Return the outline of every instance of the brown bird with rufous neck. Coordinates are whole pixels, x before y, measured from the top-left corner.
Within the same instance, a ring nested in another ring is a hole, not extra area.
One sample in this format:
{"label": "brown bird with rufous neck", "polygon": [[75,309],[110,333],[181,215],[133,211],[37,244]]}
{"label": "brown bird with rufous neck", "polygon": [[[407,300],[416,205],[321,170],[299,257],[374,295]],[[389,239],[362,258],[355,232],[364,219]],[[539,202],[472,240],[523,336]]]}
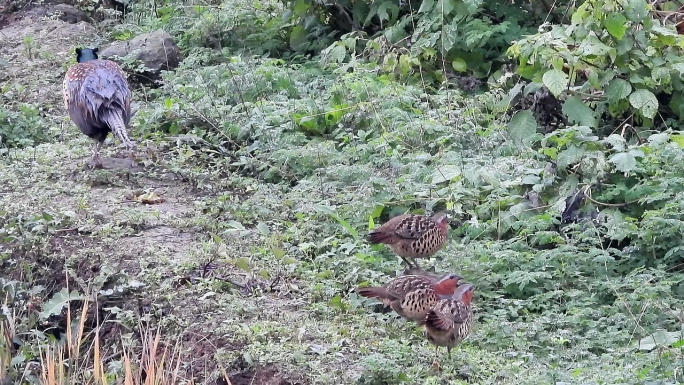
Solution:
{"label": "brown bird with rufous neck", "polygon": [[[410,266],[419,267],[415,259],[430,257],[442,248],[447,240],[447,234],[448,218],[444,212],[439,212],[430,217],[423,215],[405,214],[394,217],[379,227],[370,232],[367,239],[372,244],[387,244],[391,250],[404,260]],[[413,259],[413,264],[408,261]]]}
{"label": "brown bird with rufous neck", "polygon": [[427,339],[435,346],[435,360],[432,366],[439,366],[437,363],[438,347],[446,347],[449,359],[451,356],[451,349],[465,339],[469,335],[472,325],[474,316],[471,303],[476,287],[468,283],[462,283],[455,291],[451,298],[439,300],[427,314],[424,320],[418,322],[424,326]]}
{"label": "brown bird with rufous neck", "polygon": [[439,300],[451,297],[463,278],[459,274],[451,273],[439,278],[421,275],[403,275],[393,279],[382,287],[359,287],[356,291],[360,296],[380,299],[385,306],[389,306],[398,314],[404,318],[414,321],[424,320],[428,312]]}

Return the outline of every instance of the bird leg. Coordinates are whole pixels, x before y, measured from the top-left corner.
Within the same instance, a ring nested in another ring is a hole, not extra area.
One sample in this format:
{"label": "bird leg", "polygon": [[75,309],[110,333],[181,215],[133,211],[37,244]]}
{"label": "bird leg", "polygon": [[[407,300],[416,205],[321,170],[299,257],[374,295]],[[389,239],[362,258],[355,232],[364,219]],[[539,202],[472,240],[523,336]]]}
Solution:
{"label": "bird leg", "polygon": [[98,169],[102,169],[103,165],[101,159],[99,155],[99,151],[102,145],[102,142],[95,140],[92,148],[93,152],[92,163],[93,161],[93,168]]}
{"label": "bird leg", "polygon": [[432,368],[435,370],[440,371],[441,369],[441,367],[438,361],[438,350],[439,348],[436,344],[435,346],[435,356],[432,364]]}
{"label": "bird leg", "polygon": [[135,154],[134,156],[134,153],[132,145],[130,149],[129,147],[129,155],[128,157],[131,162],[131,168],[135,168],[137,166]]}
{"label": "bird leg", "polygon": [[406,263],[407,267],[404,271],[403,274],[406,275],[411,274],[411,271],[420,271],[420,268],[415,263],[415,259],[414,261],[413,259],[414,263],[411,263],[409,259],[400,256],[402,260]]}

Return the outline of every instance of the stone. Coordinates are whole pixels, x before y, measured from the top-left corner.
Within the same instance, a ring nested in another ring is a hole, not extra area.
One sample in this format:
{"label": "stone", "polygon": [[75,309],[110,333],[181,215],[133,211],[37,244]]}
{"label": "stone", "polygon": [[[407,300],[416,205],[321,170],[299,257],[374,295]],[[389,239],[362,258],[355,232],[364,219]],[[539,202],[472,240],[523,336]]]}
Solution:
{"label": "stone", "polygon": [[141,62],[148,70],[135,76],[137,81],[148,84],[153,83],[160,78],[161,71],[167,71],[175,69],[180,64],[181,58],[180,50],[172,36],[163,30],[158,30],[153,32],[142,34],[128,41],[118,41],[100,47],[98,54],[100,58],[118,61],[115,57],[135,59]]}

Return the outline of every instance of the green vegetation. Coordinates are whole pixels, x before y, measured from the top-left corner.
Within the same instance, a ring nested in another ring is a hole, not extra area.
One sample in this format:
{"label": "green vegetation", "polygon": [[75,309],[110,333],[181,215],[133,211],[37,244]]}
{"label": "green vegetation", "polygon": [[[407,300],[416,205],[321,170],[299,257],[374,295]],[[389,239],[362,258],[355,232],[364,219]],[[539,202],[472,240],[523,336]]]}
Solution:
{"label": "green vegetation", "polygon": [[[12,383],[100,383],[335,384],[672,384],[684,382],[684,199],[684,137],[680,125],[684,41],[673,25],[681,20],[675,2],[652,4],[643,0],[517,3],[448,0],[428,1],[212,1],[195,3],[141,0],[122,21],[106,28],[109,40],[121,40],[161,28],[175,36],[186,57],[178,69],[164,74],[160,88],[136,88],[135,98],[140,104],[130,131],[140,142],[141,169],[86,170],[90,144],[65,117],[59,94],[68,53],[37,36],[11,54],[0,45],[0,66],[17,68],[0,81],[0,376]],[[399,213],[445,210],[463,223],[450,231],[449,245],[424,265],[459,273],[477,286],[475,330],[438,372],[430,368],[434,351],[417,327],[357,296],[352,289],[363,283],[382,284],[403,269],[399,259],[384,247],[370,247],[363,239],[369,229]],[[124,157],[111,143],[103,148],[103,156]]]}

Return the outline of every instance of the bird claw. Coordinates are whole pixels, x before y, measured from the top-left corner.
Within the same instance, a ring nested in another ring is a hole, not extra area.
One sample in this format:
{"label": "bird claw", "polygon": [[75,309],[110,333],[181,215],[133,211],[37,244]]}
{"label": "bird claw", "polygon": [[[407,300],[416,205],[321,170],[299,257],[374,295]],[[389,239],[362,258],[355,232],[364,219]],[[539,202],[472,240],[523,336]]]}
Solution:
{"label": "bird claw", "polygon": [[440,371],[442,370],[441,366],[437,360],[434,360],[431,366],[432,369],[436,371]]}
{"label": "bird claw", "polygon": [[104,169],[104,167],[100,158],[95,158],[94,160],[93,158],[91,165],[93,169]]}

